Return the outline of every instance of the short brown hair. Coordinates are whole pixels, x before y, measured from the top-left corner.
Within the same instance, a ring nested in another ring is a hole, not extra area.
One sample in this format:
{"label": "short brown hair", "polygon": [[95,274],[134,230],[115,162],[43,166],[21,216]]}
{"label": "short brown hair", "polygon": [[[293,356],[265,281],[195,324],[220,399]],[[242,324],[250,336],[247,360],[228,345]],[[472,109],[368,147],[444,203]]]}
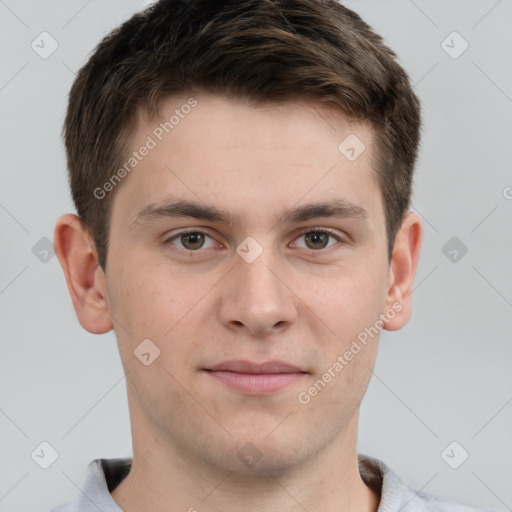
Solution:
{"label": "short brown hair", "polygon": [[333,0],[160,0],[122,24],[101,41],[88,61],[80,70],[70,91],[68,108],[63,131],[72,196],[79,216],[95,242],[100,266],[105,270],[108,245],[111,202],[114,192],[101,199],[93,192],[113,175],[127,153],[137,110],[143,107],[151,119],[157,114],[160,101],[173,94],[201,91],[213,93],[255,104],[276,103],[300,99],[316,101],[339,110],[354,120],[369,123],[374,134],[376,160],[372,163],[382,195],[385,211],[389,258],[391,258],[395,237],[410,201],[414,168],[420,140],[420,103],[413,91],[406,73],[396,60],[396,55],[358,15]]}

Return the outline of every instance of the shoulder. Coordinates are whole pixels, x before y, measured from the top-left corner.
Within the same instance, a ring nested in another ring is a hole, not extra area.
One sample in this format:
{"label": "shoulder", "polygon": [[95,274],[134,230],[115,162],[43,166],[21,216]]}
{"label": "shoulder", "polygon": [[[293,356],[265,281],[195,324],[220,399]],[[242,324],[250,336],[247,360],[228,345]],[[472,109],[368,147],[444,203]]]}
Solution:
{"label": "shoulder", "polygon": [[380,504],[377,512],[490,512],[494,511],[477,508],[424,492],[415,490],[403,484],[397,475],[383,462],[378,459],[360,454],[358,456],[361,477],[366,484],[380,494]]}
{"label": "shoulder", "polygon": [[73,501],[59,505],[49,511],[52,512],[98,512],[98,510],[105,512],[122,512],[122,511],[112,497],[109,490],[117,485],[120,480],[125,477],[131,466],[131,459],[126,458],[124,459],[94,459],[88,466],[85,479],[76,497]]}
{"label": "shoulder", "polygon": [[76,512],[80,509],[77,508],[77,504],[75,502],[72,502],[68,503],[62,504],[54,508],[53,508],[48,512]]}
{"label": "shoulder", "polygon": [[487,509],[481,509],[427,493],[407,488],[410,495],[410,501],[402,510],[402,512],[416,512],[420,511],[431,512],[493,512]]}

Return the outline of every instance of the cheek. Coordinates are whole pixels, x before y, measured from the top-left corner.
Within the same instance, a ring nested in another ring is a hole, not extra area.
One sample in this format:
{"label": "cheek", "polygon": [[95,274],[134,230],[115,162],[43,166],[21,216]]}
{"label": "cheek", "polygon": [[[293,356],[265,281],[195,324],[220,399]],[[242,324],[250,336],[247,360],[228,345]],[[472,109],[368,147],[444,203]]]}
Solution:
{"label": "cheek", "polygon": [[364,268],[359,268],[349,273],[327,276],[320,282],[316,282],[314,286],[303,289],[303,300],[332,330],[339,334],[354,334],[353,329],[360,329],[366,327],[369,323],[373,324],[381,312],[386,299],[387,275],[384,270],[374,270],[370,271]]}
{"label": "cheek", "polygon": [[199,279],[191,274],[177,273],[166,264],[152,264],[140,262],[132,268],[150,270],[145,272],[130,272],[128,264],[125,270],[112,277],[112,316],[116,319],[114,323],[120,354],[127,367],[140,364],[134,356],[134,351],[143,340],[150,339],[158,348],[160,355],[156,361],[177,376],[185,372],[183,363],[191,353],[200,352],[195,335],[197,331],[201,331],[202,322],[197,318],[211,318],[211,305],[208,293],[219,278]]}
{"label": "cheek", "polygon": [[385,303],[385,272],[372,272],[352,274],[336,281],[331,280],[330,285],[317,292],[312,300],[316,301],[315,312],[330,329],[321,329],[328,336],[318,335],[318,346],[321,351],[321,371],[315,377],[320,380],[317,387],[323,389],[321,401],[330,402],[336,410],[349,404],[354,407],[358,405],[367,387],[376,358],[380,330],[375,327]]}
{"label": "cheek", "polygon": [[143,336],[162,334],[157,328],[164,329],[169,329],[172,325],[175,316],[178,316],[183,306],[182,293],[177,292],[181,287],[178,280],[169,278],[162,270],[160,266],[136,260],[131,262],[125,260],[122,267],[110,276],[109,289],[109,300],[112,315],[131,326],[130,330],[134,335]]}
{"label": "cheek", "polygon": [[[136,351],[143,341],[149,339],[154,345],[148,344],[155,354],[162,348],[162,334],[168,330],[174,324],[171,312],[177,307],[172,302],[172,294],[164,295],[165,285],[159,280],[154,280],[154,276],[140,270],[146,267],[132,266],[125,259],[122,268],[117,268],[109,275],[109,305],[117,341],[118,349],[125,369],[138,372],[143,371],[148,374],[150,366],[146,368],[136,356]],[[130,270],[135,267],[137,271]]]}

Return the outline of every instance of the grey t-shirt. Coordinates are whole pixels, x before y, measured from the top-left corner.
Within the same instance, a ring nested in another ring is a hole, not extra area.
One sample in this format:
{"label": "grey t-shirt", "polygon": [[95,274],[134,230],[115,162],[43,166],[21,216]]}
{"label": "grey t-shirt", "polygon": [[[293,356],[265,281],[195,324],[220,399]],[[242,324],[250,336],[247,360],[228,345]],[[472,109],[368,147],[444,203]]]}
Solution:
{"label": "grey t-shirt", "polygon": [[[394,472],[380,460],[359,453],[359,468],[362,480],[380,496],[380,504],[377,512],[493,512],[488,510],[478,509],[426,493],[416,491],[404,485]],[[54,508],[50,512],[113,512],[123,512],[109,493],[126,477],[130,470],[132,459],[127,457],[122,459],[95,459],[89,464],[84,484],[81,492],[74,501]]]}

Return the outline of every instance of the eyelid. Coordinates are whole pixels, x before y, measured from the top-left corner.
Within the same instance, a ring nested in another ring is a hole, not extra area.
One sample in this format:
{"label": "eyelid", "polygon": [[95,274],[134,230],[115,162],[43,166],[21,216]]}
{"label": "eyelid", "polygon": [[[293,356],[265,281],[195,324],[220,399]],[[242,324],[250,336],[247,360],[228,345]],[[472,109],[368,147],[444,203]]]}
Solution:
{"label": "eyelid", "polygon": [[309,232],[325,232],[331,235],[341,241],[342,239],[340,235],[335,231],[330,228],[328,228],[321,226],[309,226],[305,228],[304,228],[298,232],[297,237]]}

